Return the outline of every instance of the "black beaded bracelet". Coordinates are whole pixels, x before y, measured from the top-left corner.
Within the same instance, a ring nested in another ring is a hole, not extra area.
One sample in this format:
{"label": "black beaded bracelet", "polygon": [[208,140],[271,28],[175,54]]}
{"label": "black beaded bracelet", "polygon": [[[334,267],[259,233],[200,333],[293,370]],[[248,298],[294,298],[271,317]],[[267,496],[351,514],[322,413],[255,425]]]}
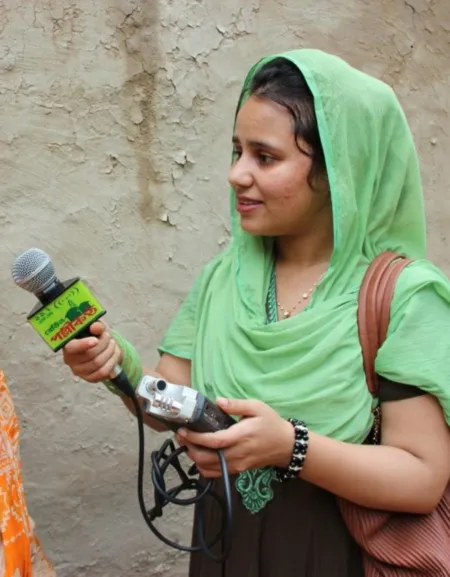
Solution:
{"label": "black beaded bracelet", "polygon": [[303,467],[308,449],[309,435],[308,429],[305,423],[296,419],[291,418],[287,421],[291,423],[294,429],[295,437],[293,450],[291,460],[289,465],[286,469],[276,468],[276,473],[279,481],[284,482],[294,478],[298,477]]}

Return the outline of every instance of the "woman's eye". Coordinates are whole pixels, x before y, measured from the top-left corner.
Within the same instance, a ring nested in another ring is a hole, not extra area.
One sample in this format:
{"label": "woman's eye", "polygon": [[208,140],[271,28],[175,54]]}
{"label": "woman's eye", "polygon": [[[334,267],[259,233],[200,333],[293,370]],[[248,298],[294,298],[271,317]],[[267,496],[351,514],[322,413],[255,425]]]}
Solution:
{"label": "woman's eye", "polygon": [[275,160],[272,156],[266,154],[260,153],[258,156],[258,160],[260,164],[265,165],[269,164]]}
{"label": "woman's eye", "polygon": [[[262,153],[254,153],[254,158],[259,165],[263,166],[268,165],[276,160],[274,157],[268,154]],[[243,151],[238,148],[234,148],[232,154],[233,163],[241,158]]]}
{"label": "woman's eye", "polygon": [[238,149],[234,148],[232,154],[233,161],[235,161],[241,157],[242,151]]}

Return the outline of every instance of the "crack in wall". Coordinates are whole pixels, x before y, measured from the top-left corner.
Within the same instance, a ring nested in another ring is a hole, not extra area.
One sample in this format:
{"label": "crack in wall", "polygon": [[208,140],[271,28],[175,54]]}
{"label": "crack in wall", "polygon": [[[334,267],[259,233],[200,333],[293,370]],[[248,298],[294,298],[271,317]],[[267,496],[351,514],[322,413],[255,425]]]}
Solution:
{"label": "crack in wall", "polygon": [[[144,221],[152,221],[155,215],[155,203],[154,192],[158,177],[158,172],[155,167],[152,157],[152,144],[155,137],[156,124],[154,111],[155,87],[155,74],[160,65],[160,57],[158,49],[158,32],[159,10],[158,2],[154,0],[137,3],[131,3],[131,9],[117,28],[125,44],[125,58],[128,77],[122,87],[120,97],[123,113],[128,121],[129,131],[128,138],[135,152],[137,168],[137,177],[140,194],[139,205],[139,210]],[[133,73],[137,59],[142,66],[142,72],[137,74]]]}

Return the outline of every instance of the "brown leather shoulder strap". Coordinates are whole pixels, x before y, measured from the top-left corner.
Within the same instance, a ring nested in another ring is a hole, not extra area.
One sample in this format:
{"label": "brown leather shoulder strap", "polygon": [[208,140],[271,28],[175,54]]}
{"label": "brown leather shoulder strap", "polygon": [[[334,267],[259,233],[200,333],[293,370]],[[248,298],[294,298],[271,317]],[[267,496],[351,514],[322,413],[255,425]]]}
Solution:
{"label": "brown leather shoulder strap", "polygon": [[385,252],[376,257],[367,270],[360,289],[358,307],[358,328],[363,357],[363,361],[368,387],[373,396],[378,395],[378,380],[375,371],[375,360],[379,349],[386,337],[390,319],[390,308],[397,279],[402,271],[412,260],[393,252]]}

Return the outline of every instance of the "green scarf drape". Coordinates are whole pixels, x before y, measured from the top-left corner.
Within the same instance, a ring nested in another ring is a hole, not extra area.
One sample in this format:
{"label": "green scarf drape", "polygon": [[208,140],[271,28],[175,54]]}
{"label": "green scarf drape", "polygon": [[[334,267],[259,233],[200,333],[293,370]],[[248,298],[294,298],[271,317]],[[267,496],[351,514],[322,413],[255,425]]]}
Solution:
{"label": "green scarf drape", "polygon": [[[393,92],[387,85],[354,69],[339,58],[314,50],[299,50],[279,55],[291,60],[302,72],[313,94],[321,138],[325,154],[332,199],[334,228],[334,249],[328,271],[314,293],[310,306],[297,316],[270,325],[265,322],[265,306],[272,264],[272,251],[267,240],[249,235],[241,230],[231,191],[232,239],[226,250],[205,267],[165,336],[160,350],[192,360],[192,385],[209,397],[256,398],[266,402],[283,416],[302,418],[313,431],[348,442],[362,442],[371,427],[372,400],[366,388],[356,322],[358,291],[364,271],[375,256],[385,250],[397,251],[418,260],[403,273],[396,289],[388,338],[379,353],[376,365],[378,373],[394,381],[417,386],[438,397],[450,425],[450,286],[447,277],[424,259],[426,250],[424,209],[417,156],[407,121]],[[241,98],[245,99],[250,80],[258,68],[273,57],[262,59],[250,72],[245,82]]]}

